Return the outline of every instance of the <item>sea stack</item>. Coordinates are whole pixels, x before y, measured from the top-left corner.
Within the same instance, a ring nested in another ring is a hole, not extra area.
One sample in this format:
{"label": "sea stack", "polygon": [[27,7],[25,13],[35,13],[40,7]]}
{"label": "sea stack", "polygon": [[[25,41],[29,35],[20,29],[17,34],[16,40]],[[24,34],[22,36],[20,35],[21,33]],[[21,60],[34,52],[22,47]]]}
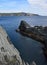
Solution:
{"label": "sea stack", "polygon": [[20,31],[24,31],[29,28],[32,27],[27,23],[25,23],[27,22],[22,20],[19,27]]}
{"label": "sea stack", "polygon": [[38,26],[36,27],[37,26],[32,27],[26,22],[25,21],[21,21],[21,22],[18,29],[16,31],[21,33],[23,35],[34,39],[35,40],[36,40],[42,43],[45,43],[44,35],[40,28],[42,28]]}
{"label": "sea stack", "polygon": [[33,39],[43,44],[44,45],[43,52],[44,50],[44,55],[45,55],[47,59],[47,26],[43,27],[44,26],[36,26],[32,27],[26,22],[22,20],[20,24],[18,30],[17,28],[17,32],[18,32],[22,35]]}

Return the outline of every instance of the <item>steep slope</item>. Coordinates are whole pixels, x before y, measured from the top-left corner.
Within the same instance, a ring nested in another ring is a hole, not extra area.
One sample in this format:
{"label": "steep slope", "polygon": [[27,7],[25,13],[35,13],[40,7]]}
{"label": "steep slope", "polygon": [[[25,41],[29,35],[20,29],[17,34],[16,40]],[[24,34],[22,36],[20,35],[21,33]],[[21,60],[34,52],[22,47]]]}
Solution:
{"label": "steep slope", "polygon": [[[23,62],[25,61],[21,59],[19,51],[16,49],[10,40],[5,30],[0,26],[0,65],[30,65],[26,62]],[[32,65],[36,65],[36,63],[34,61],[30,64]]]}
{"label": "steep slope", "polygon": [[14,47],[12,43],[11,44],[7,34],[5,30],[0,26],[0,65],[26,65],[23,61],[22,63],[22,59],[21,59],[19,51]]}

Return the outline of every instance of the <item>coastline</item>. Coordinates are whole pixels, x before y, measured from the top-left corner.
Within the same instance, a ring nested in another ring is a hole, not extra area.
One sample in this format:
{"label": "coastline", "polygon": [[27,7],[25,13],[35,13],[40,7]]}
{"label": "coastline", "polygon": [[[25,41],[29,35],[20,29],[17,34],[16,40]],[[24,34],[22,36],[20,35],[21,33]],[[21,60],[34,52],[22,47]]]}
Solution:
{"label": "coastline", "polygon": [[22,20],[17,30],[15,31],[17,32],[24,36],[25,38],[25,36],[33,39],[41,43],[44,47],[41,49],[43,49],[43,53],[46,59],[47,59],[47,26],[45,27],[41,26],[37,26],[31,27],[29,24]]}
{"label": "coastline", "polygon": [[[11,65],[12,63],[12,65],[16,64],[14,65],[18,64],[19,65],[24,65],[20,56],[20,54],[18,50],[16,49],[12,43],[10,45],[10,40],[6,39],[8,38],[8,35],[4,29],[4,27],[3,29],[0,25],[0,39],[1,37],[0,42],[0,64],[3,65],[8,65],[6,64]],[[2,58],[3,58],[3,59],[2,60]],[[26,65],[26,64],[25,63],[25,65]]]}
{"label": "coastline", "polygon": [[0,13],[0,16],[39,16],[41,15],[29,13],[21,12],[17,12],[19,13]]}
{"label": "coastline", "polygon": [[[0,65],[31,65],[27,62],[26,62],[21,58],[20,53],[14,46],[10,40],[10,38],[9,38],[7,33],[5,29],[1,26],[0,27]],[[36,65],[36,63],[34,61],[30,64],[32,65]]]}

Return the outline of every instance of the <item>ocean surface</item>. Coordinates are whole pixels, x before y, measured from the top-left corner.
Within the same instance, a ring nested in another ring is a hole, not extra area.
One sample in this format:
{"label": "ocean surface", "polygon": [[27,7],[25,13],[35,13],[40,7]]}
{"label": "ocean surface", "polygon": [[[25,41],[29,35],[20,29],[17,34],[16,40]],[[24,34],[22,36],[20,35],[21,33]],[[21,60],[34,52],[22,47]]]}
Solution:
{"label": "ocean surface", "polygon": [[34,40],[30,38],[26,37],[23,36],[15,31],[18,27],[20,24],[21,20],[25,20],[27,22],[32,26],[39,25],[43,26],[47,26],[47,17],[45,16],[0,16],[0,25],[4,27],[6,30],[10,38],[10,39],[14,45],[19,51],[22,58],[23,59],[27,62],[32,63],[30,62],[35,61],[37,65],[47,65],[47,62],[43,53],[42,47],[44,46],[41,44],[41,43]]}

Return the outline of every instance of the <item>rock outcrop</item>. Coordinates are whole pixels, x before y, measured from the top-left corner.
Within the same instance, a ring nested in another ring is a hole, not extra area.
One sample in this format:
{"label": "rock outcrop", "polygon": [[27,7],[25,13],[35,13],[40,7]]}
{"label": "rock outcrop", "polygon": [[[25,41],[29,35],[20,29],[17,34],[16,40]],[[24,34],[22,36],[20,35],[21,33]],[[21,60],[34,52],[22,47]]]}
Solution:
{"label": "rock outcrop", "polygon": [[37,41],[42,43],[44,46],[43,50],[46,57],[47,57],[47,25],[46,27],[40,26],[36,26],[32,27],[27,23],[25,21],[21,21],[19,28],[16,30],[18,32],[24,36],[30,37],[31,38]]}
{"label": "rock outcrop", "polygon": [[30,25],[24,21],[21,21],[19,28],[20,31],[26,31],[27,28],[30,28]]}
{"label": "rock outcrop", "polygon": [[[25,60],[22,60],[19,52],[14,46],[10,40],[5,30],[3,30],[5,29],[0,26],[0,65],[30,65],[26,62],[23,61]],[[33,61],[31,65],[35,65],[37,64]]]}
{"label": "rock outcrop", "polygon": [[11,44],[8,36],[5,30],[0,26],[0,65],[25,65],[27,64],[23,64],[22,59],[21,59],[19,51],[14,47],[12,43]]}
{"label": "rock outcrop", "polygon": [[[30,65],[26,62],[23,61],[25,60],[22,60],[19,52],[14,46],[10,40],[8,36],[8,35],[4,29],[4,27],[3,29],[0,25],[0,65]],[[34,63],[33,61],[31,65],[36,65],[35,61]]]}
{"label": "rock outcrop", "polygon": [[34,39],[35,40],[36,40],[44,44],[44,46],[47,42],[46,39],[47,41],[47,27],[37,26],[32,27],[27,23],[25,21],[21,21],[19,28],[15,31],[19,32],[24,35]]}

